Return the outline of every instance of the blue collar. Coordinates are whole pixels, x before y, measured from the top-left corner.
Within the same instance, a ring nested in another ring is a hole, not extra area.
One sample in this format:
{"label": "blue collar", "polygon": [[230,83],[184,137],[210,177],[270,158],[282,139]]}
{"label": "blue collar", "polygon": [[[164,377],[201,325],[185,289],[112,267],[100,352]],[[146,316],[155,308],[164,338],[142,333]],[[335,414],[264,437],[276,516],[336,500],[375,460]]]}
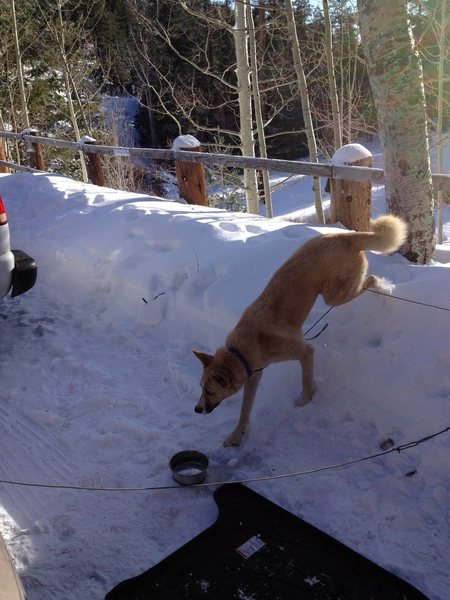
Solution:
{"label": "blue collar", "polygon": [[[228,353],[229,352],[234,356],[241,362],[245,369],[248,378],[250,378],[255,371],[252,370],[249,363],[243,354],[233,346],[231,346],[227,348]],[[257,371],[261,370],[263,369],[257,369],[259,370]]]}

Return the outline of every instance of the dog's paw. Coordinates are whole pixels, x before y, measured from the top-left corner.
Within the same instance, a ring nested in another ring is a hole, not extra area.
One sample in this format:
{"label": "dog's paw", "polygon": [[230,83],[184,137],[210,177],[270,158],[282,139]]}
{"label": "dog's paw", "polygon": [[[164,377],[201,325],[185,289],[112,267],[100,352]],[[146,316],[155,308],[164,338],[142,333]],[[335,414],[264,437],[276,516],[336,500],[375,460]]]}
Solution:
{"label": "dog's paw", "polygon": [[386,294],[392,294],[394,290],[395,286],[392,282],[385,278],[383,278],[377,277],[376,285],[375,288],[376,290]]}
{"label": "dog's paw", "polygon": [[224,447],[236,447],[240,446],[244,434],[245,433],[237,430],[235,430],[226,438],[223,444]]}
{"label": "dog's paw", "polygon": [[385,278],[370,275],[366,280],[364,287],[387,294],[392,294],[395,286],[392,282]]}
{"label": "dog's paw", "polygon": [[297,406],[304,406],[310,402],[311,401],[314,394],[315,389],[314,387],[310,389],[312,390],[306,390],[308,391],[303,390],[301,395],[297,402],[296,403]]}

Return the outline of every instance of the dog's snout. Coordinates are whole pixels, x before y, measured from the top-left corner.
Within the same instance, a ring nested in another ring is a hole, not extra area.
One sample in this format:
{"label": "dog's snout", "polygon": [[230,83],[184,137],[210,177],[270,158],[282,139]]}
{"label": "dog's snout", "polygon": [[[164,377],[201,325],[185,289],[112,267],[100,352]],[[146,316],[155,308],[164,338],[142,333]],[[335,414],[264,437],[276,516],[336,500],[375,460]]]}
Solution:
{"label": "dog's snout", "polygon": [[196,413],[202,414],[201,413],[203,412],[203,408],[204,407],[196,405],[194,409]]}

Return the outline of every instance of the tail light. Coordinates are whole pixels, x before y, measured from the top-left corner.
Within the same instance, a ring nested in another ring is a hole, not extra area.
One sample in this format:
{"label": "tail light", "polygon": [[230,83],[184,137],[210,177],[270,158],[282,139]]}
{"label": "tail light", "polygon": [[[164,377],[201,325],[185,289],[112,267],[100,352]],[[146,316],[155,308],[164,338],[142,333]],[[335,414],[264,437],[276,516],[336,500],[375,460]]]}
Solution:
{"label": "tail light", "polygon": [[1,196],[0,198],[0,226],[7,224],[7,217],[5,208]]}

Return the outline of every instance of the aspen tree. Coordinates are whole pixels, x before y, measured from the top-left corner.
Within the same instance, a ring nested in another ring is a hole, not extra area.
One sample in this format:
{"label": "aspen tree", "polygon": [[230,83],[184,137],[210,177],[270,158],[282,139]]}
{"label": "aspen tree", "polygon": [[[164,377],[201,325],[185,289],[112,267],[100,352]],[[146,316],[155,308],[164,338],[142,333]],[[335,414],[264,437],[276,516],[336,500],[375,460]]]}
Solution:
{"label": "aspen tree", "polygon": [[342,138],[341,115],[336,86],[332,38],[331,20],[329,11],[328,0],[322,0],[325,24],[325,41],[327,61],[328,78],[329,84],[330,96],[332,108],[333,127],[334,137],[334,149],[335,151],[342,146]]}
{"label": "aspen tree", "polygon": [[[253,121],[252,98],[250,79],[250,72],[246,10],[247,0],[235,2],[235,26],[234,31],[236,58],[237,59],[236,70],[238,85],[240,130],[241,148],[242,154],[251,157],[255,156],[255,142],[253,132]],[[259,205],[257,189],[256,172],[251,169],[244,169],[244,185],[246,196],[247,211],[255,214],[259,213]]]}
{"label": "aspen tree", "polygon": [[[62,0],[56,0],[58,14],[59,28],[55,29],[55,36],[58,43],[64,76],[64,80],[65,88],[72,126],[77,140],[81,139],[74,103],[72,97],[72,88],[70,76],[70,71],[67,57],[64,30],[64,22],[62,12]],[[80,157],[82,176],[84,182],[88,181],[87,167],[83,153],[80,153]]]}
{"label": "aspen tree", "polygon": [[[318,162],[317,146],[315,136],[312,119],[306,79],[300,49],[297,33],[294,14],[291,0],[285,0],[285,4],[287,24],[291,45],[293,59],[301,101],[309,152],[309,157],[311,162]],[[313,189],[315,206],[317,217],[320,223],[325,223],[322,202],[320,184],[320,179],[317,177],[313,177]]]}
{"label": "aspen tree", "polygon": [[[443,149],[444,135],[443,131],[444,113],[444,66],[447,52],[446,41],[446,33],[449,22],[446,6],[446,0],[442,0],[440,20],[438,27],[439,54],[438,77],[437,119],[437,134],[438,138],[437,159],[437,167],[438,173],[443,173]],[[443,216],[442,212],[443,194],[440,189],[437,194],[438,204],[438,243],[442,245],[443,239]]]}
{"label": "aspen tree", "polygon": [[16,63],[21,102],[23,125],[26,129],[30,129],[30,124],[27,103],[24,80],[23,73],[21,52],[20,51],[19,39],[16,15],[15,0],[10,0],[11,19],[12,23],[14,43],[16,59]]}
{"label": "aspen tree", "polygon": [[384,161],[387,206],[391,212],[404,218],[408,222],[409,235],[402,252],[410,261],[425,264],[433,258],[435,247],[435,232],[432,183],[427,130],[427,121],[421,62],[415,47],[408,18],[406,0],[376,0],[358,0],[360,19],[361,36],[368,67],[370,82],[377,110]]}
{"label": "aspen tree", "polygon": [[[263,158],[267,158],[267,151],[264,128],[261,100],[258,72],[258,67],[255,26],[250,1],[246,5],[249,36],[249,43],[251,63],[251,76],[253,100],[255,109],[255,116],[258,135],[259,155]],[[262,171],[266,216],[270,218],[273,218],[271,191],[269,177],[267,170]]]}

